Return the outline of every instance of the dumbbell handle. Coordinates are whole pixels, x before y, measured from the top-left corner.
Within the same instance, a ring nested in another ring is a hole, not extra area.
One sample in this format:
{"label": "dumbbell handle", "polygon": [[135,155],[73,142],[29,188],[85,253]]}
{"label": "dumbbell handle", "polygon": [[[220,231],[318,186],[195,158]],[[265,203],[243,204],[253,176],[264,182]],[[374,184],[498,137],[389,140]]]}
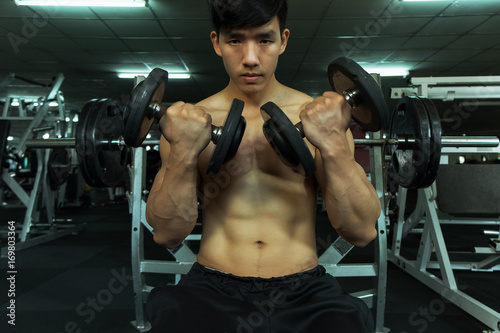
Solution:
{"label": "dumbbell handle", "polygon": [[[358,94],[359,94],[359,90],[346,90],[343,92],[343,96],[346,102],[350,105],[352,109],[354,109],[358,106],[360,102],[357,98]],[[295,126],[302,137],[305,137],[303,126],[301,121],[294,125]]]}
{"label": "dumbbell handle", "polygon": [[[166,114],[167,107],[161,105],[157,103],[155,103],[148,106],[154,118],[158,121]],[[216,126],[212,124],[211,125],[211,140],[214,144],[218,144],[217,143],[222,134],[223,128],[223,126]]]}

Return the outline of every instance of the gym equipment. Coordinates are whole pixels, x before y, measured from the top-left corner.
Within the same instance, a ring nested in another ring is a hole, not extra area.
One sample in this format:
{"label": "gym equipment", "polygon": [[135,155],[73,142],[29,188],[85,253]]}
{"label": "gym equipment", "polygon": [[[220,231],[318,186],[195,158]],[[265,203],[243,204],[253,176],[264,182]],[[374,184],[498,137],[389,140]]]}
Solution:
{"label": "gym equipment", "polygon": [[441,125],[438,112],[433,103],[427,98],[411,96],[402,98],[398,103],[392,115],[389,133],[390,139],[385,143],[391,145],[392,165],[395,180],[403,187],[413,189],[429,187],[436,179],[439,167],[442,147],[465,147],[469,146],[480,147],[497,147],[500,143],[498,137],[478,136],[474,137],[454,136],[442,136]]}
{"label": "gym equipment", "polygon": [[[155,67],[146,79],[136,86],[132,93],[132,97],[127,105],[125,113],[125,130],[123,135],[126,144],[133,147],[138,147],[143,142],[150,130],[155,119],[159,121],[165,114],[167,107],[161,105],[168,78],[168,72]],[[206,171],[207,174],[217,174],[223,164],[234,158],[242,139],[246,126],[246,120],[241,116],[244,106],[244,102],[238,99],[234,99],[225,122],[224,126],[216,126],[212,125],[212,133],[211,140],[216,146]]]}
{"label": "gym equipment", "polygon": [[[494,136],[475,136],[471,137],[457,136],[442,136],[437,111],[431,101],[424,98],[410,97],[405,97],[398,104],[392,116],[390,127],[391,132],[388,138],[374,139],[354,139],[355,145],[386,146],[391,147],[392,163],[396,179],[400,186],[408,188],[422,188],[430,186],[436,178],[442,147],[497,147],[500,143],[499,138]],[[100,187],[112,187],[114,183],[120,179],[121,174],[125,169],[125,157],[126,143],[119,137],[118,132],[105,131],[106,127],[112,128],[113,121],[119,121],[112,115],[108,114],[108,107],[116,107],[115,103],[108,100],[99,102],[94,100],[87,103],[82,110],[79,125],[78,136],[74,139],[33,139],[26,142],[27,147],[32,148],[78,147],[79,155],[84,157],[80,162],[82,173],[86,181]],[[220,167],[224,154],[214,153],[212,171]],[[276,112],[275,121],[271,124],[279,124],[282,119],[289,120],[282,113]],[[159,144],[159,140],[144,140],[143,145],[154,145]],[[92,117],[102,119],[99,124],[95,122],[91,124],[86,120]],[[224,142],[237,149],[232,140],[223,140],[217,147]],[[116,171],[116,175],[107,171],[108,166]],[[238,113],[230,112],[230,117],[239,117]],[[304,140],[300,138],[295,141],[304,144]],[[315,165],[305,165],[310,169]],[[290,129],[297,132],[296,128],[288,127]],[[229,121],[235,124],[234,118]],[[232,156],[231,152],[225,156]]]}
{"label": "gym equipment", "polygon": [[56,190],[67,181],[71,170],[71,156],[67,150],[63,148],[56,148],[51,151],[49,155],[47,169],[47,175],[49,183],[50,188],[55,191]]}
{"label": "gym equipment", "polygon": [[[76,148],[79,159],[79,166],[83,177],[90,186],[97,187],[112,187],[117,185],[126,169],[126,165],[128,156],[128,147],[118,139],[123,131],[123,122],[121,110],[116,101],[108,99],[92,99],[83,106],[78,124],[75,138],[55,139],[31,139],[26,141],[26,147],[34,149],[41,148]],[[66,166],[67,162],[59,162],[55,167]],[[56,173],[60,176],[60,172]]]}
{"label": "gym equipment", "polygon": [[114,145],[110,144],[112,140],[120,137],[123,131],[123,117],[119,106],[116,101],[108,99],[103,99],[99,100],[91,100],[85,105],[77,126],[76,139],[76,146],[80,162],[79,164],[83,175],[89,186],[96,187],[113,187],[120,181],[126,168],[128,153],[128,149],[124,146]]}
{"label": "gym equipment", "polygon": [[437,176],[437,171],[439,166],[441,146],[441,127],[439,117],[435,108],[429,100],[416,97],[405,97],[399,101],[392,115],[391,123],[389,132],[391,138],[399,139],[403,138],[405,142],[403,145],[396,145],[392,147],[392,166],[400,185],[407,188],[422,188],[430,186]]}
{"label": "gym equipment", "polygon": [[447,195],[437,195],[436,202],[440,211],[453,216],[488,216],[494,218],[500,216],[500,205],[497,204],[500,200],[500,194],[498,190],[500,187],[500,167],[496,164],[448,164],[446,165],[441,165],[439,176],[436,181],[438,192]]}
{"label": "gym equipment", "polygon": [[[332,90],[344,96],[345,100],[352,108],[352,119],[364,129],[373,132],[381,130],[387,123],[389,116],[388,108],[381,90],[374,78],[353,60],[341,56],[328,65],[328,76]],[[292,168],[297,172],[307,177],[317,169],[312,155],[303,139],[305,135],[301,122],[293,125],[280,108],[272,102],[268,102],[260,108],[264,122],[263,128],[266,138],[284,164]]]}
{"label": "gym equipment", "polygon": [[[472,137],[456,136],[443,136],[438,112],[431,100],[422,97],[406,96],[399,101],[392,115],[389,127],[389,137],[385,139],[355,139],[354,143],[358,145],[381,146],[389,146],[394,177],[401,187],[412,189],[429,187],[436,179],[443,147],[496,147],[500,145],[500,139],[495,136],[476,136]],[[284,163],[306,176],[312,174],[315,170],[315,162],[303,139],[303,133],[301,124],[293,125],[279,107],[272,103],[268,103],[263,106],[263,113],[267,118],[264,131],[271,144]]]}
{"label": "gym equipment", "polygon": [[[34,139],[26,140],[25,145],[29,148],[76,148],[79,159],[79,166],[83,177],[88,184],[93,187],[112,187],[117,185],[125,172],[128,159],[128,146],[138,147],[143,144],[149,145],[158,144],[159,140],[145,140],[154,120],[159,119],[165,114],[166,108],[160,105],[165,89],[168,73],[156,67],[145,80],[138,84],[132,92],[132,97],[126,108],[124,117],[117,102],[110,99],[92,99],[83,106],[77,126],[75,138],[55,139]],[[242,139],[246,126],[246,121],[241,115],[245,104],[238,99],[234,99],[230,109],[224,126],[212,126],[212,141],[216,146],[206,171],[210,175],[216,175],[221,167],[235,156]],[[67,178],[66,171],[59,169],[68,165],[64,160],[60,151],[53,158],[54,167],[49,171],[49,176],[56,188],[59,181]]]}

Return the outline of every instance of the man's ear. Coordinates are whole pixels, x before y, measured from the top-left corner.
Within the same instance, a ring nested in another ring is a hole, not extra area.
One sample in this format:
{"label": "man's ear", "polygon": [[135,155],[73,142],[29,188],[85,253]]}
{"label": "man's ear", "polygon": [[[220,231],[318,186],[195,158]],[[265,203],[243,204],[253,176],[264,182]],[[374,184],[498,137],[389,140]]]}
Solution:
{"label": "man's ear", "polygon": [[284,29],[282,34],[281,37],[280,55],[285,51],[290,35],[290,30],[288,29]]}
{"label": "man's ear", "polygon": [[218,56],[222,56],[221,49],[219,43],[219,39],[217,33],[214,31],[212,31],[210,35],[211,40],[213,45],[213,47],[215,51]]}

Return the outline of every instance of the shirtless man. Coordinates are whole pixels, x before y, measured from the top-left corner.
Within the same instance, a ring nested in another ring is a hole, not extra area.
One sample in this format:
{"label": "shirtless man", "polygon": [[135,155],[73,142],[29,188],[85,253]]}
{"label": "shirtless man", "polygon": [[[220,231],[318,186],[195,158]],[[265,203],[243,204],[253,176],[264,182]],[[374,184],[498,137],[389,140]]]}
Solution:
{"label": "shirtless man", "polygon": [[[377,236],[375,224],[381,210],[379,198],[360,165],[354,161],[354,144],[350,130],[351,110],[341,95],[329,91],[315,99],[279,83],[274,75],[279,56],[285,51],[291,32],[285,28],[287,0],[215,0],[210,2],[215,31],[210,34],[215,52],[223,61],[230,80],[226,88],[195,105],[179,102],[172,105],[160,122],[162,166],[156,177],[147,202],[146,218],[154,230],[154,241],[167,248],[174,249],[191,233],[198,218],[198,205],[203,206],[202,236],[197,261],[190,272],[174,287],[155,288],[148,298],[148,313],[154,332],[368,332],[372,330],[372,318],[363,302],[346,294],[318,263],[316,248],[315,224],[317,185],[321,190],[331,224],[344,239],[357,246],[365,246]],[[281,162],[264,137],[260,107],[268,101],[275,102],[294,123],[302,121],[308,145],[317,163],[317,173],[306,178],[286,166]],[[245,134],[235,158],[221,169],[222,180],[204,173],[215,146],[210,141],[210,124],[223,125],[234,97],[246,102],[243,113],[247,123]]]}

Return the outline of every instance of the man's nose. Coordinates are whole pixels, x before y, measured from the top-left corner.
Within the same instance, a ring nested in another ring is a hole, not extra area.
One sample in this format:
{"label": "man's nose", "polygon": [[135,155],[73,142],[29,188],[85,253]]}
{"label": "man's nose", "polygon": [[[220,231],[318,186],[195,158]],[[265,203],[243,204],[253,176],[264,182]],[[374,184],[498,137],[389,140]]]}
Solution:
{"label": "man's nose", "polygon": [[246,67],[255,67],[259,65],[258,51],[258,47],[259,46],[254,43],[248,43],[248,44],[244,46],[244,54],[243,65]]}

